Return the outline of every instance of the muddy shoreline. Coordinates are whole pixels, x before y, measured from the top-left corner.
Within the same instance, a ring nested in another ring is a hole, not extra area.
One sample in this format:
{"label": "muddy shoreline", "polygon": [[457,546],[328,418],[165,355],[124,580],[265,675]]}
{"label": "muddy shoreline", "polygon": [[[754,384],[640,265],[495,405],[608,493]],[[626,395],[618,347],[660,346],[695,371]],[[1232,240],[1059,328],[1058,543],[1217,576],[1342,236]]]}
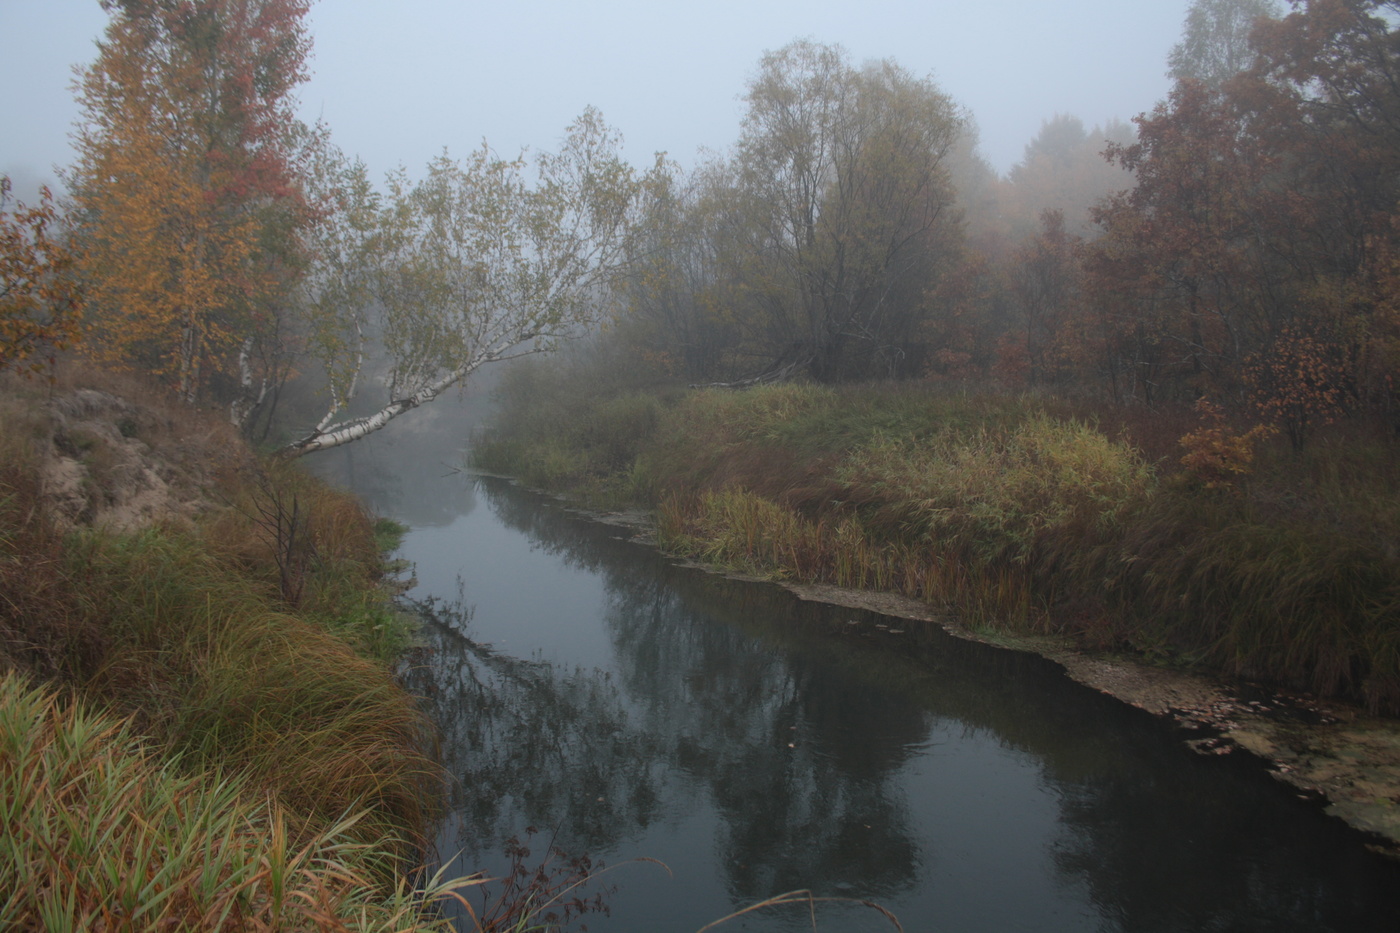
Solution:
{"label": "muddy shoreline", "polygon": [[[823,585],[797,584],[726,573],[738,579],[758,579],[784,586],[801,599],[875,611],[893,617],[936,624],[958,638],[1039,655],[1060,664],[1071,679],[1174,724],[1189,748],[1202,755],[1246,754],[1261,761],[1273,778],[1290,786],[1303,799],[1320,801],[1326,812],[1366,835],[1371,850],[1400,861],[1400,720],[1368,715],[1362,708],[1344,702],[1150,666],[1124,657],[1086,652],[1064,638],[982,634],[962,628],[931,605],[901,595]],[[574,508],[564,499],[555,496],[576,514],[624,529],[632,541],[655,546],[651,514],[642,510],[603,512]]]}

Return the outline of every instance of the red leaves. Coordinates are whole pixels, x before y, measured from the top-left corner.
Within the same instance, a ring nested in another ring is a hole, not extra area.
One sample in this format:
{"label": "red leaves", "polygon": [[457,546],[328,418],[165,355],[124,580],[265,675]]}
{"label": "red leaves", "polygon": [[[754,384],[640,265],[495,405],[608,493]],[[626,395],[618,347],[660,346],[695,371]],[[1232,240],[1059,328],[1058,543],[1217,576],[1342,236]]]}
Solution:
{"label": "red leaves", "polygon": [[1318,423],[1330,423],[1343,413],[1349,377],[1340,349],[1335,341],[1325,340],[1290,327],[1284,330],[1269,349],[1251,358],[1246,369],[1246,378],[1252,389],[1251,400],[1258,412],[1270,422],[1282,425],[1295,450],[1302,450],[1311,427]]}

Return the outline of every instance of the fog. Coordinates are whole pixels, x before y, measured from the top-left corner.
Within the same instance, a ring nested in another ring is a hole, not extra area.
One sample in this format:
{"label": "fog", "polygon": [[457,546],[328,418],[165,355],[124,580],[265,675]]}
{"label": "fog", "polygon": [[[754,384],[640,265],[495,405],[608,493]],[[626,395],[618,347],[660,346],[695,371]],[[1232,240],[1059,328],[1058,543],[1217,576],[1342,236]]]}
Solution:
{"label": "fog", "polygon": [[[854,61],[890,57],[915,74],[930,75],[971,114],[980,129],[983,156],[1002,174],[1017,162],[1043,122],[1057,114],[1074,114],[1090,126],[1148,111],[1167,93],[1166,56],[1179,35],[1189,0],[1081,0],[1071,5],[1022,0],[984,6],[960,0],[876,0],[860,4],[787,0],[720,0],[699,6],[616,0],[590,4],[549,0],[527,4],[462,3],[458,0],[328,0],[313,6],[307,23],[314,39],[313,76],[299,93],[303,118],[328,122],[341,149],[364,158],[376,177],[401,163],[416,171],[445,147],[458,156],[486,141],[505,154],[521,147],[552,148],[571,119],[592,104],[626,137],[628,158],[644,165],[660,150],[689,167],[702,147],[722,152],[737,138],[744,88],[762,53],[802,37],[843,46]],[[71,88],[73,66],[89,63],[107,19],[96,0],[0,0],[0,81],[9,91],[0,102],[0,173],[10,174],[22,197],[73,159],[67,136],[78,113]]]}

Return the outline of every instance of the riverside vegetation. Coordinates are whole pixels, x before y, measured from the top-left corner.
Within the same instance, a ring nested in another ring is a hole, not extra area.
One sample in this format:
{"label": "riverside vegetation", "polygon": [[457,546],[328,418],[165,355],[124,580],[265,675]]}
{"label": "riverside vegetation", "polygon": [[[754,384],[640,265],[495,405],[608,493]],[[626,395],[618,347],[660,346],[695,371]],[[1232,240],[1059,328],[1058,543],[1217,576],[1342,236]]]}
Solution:
{"label": "riverside vegetation", "polygon": [[[355,500],[299,472],[258,461],[228,428],[190,409],[165,405],[127,384],[123,397],[81,385],[52,389],[6,376],[0,407],[0,834],[0,928],[37,930],[302,929],[406,930],[440,927],[431,903],[454,887],[440,880],[409,884],[434,814],[442,777],[434,756],[433,730],[392,674],[409,629],[391,609],[384,554],[397,532],[392,523],[374,523]],[[121,521],[111,507],[135,490],[161,494],[164,503],[140,520]],[[80,470],[80,480],[66,495],[53,470],[65,462]]]}
{"label": "riverside vegetation", "polygon": [[889,590],[955,607],[969,628],[1066,635],[1093,649],[1127,651],[1155,662],[1295,687],[1362,702],[1374,712],[1400,713],[1400,465],[1393,437],[1358,425],[1335,425],[1301,453],[1265,429],[1234,428],[1209,404],[1192,411],[1090,410],[1062,401],[1023,395],[966,395],[920,383],[835,387],[788,384],[742,390],[641,391],[558,364],[517,368],[503,384],[496,424],[474,447],[475,464],[606,508],[638,503],[655,509],[661,546],[716,565],[786,580]]}
{"label": "riverside vegetation", "polygon": [[[358,501],[288,464],[259,459],[223,419],[171,402],[158,387],[90,369],[89,376],[48,386],[0,373],[0,928],[8,930],[447,931],[459,929],[439,907],[450,898],[478,933],[561,930],[583,913],[605,909],[601,894],[586,894],[610,868],[512,842],[507,877],[450,876],[451,863],[430,877],[420,869],[445,786],[434,726],[394,675],[412,637],[412,624],[393,607],[396,566],[385,560],[405,528],[368,515]],[[706,930],[760,908],[822,902],[806,892],[791,892],[720,918]]]}
{"label": "riverside vegetation", "polygon": [[[477,933],[555,931],[602,902],[582,895],[602,871],[583,858],[562,863],[552,848],[536,863],[527,848],[513,844],[506,878],[428,876],[420,869],[446,777],[436,757],[435,728],[393,676],[412,630],[390,601],[396,586],[384,556],[405,529],[368,516],[358,501],[278,459],[259,458],[222,414],[181,403],[150,376],[118,376],[52,338],[43,364],[13,368],[12,341],[0,348],[0,930],[251,930],[450,930],[459,928],[437,908],[451,898]],[[825,899],[790,891],[715,921],[706,930],[763,907],[814,904]],[[49,375],[50,382],[26,381],[23,373]]]}

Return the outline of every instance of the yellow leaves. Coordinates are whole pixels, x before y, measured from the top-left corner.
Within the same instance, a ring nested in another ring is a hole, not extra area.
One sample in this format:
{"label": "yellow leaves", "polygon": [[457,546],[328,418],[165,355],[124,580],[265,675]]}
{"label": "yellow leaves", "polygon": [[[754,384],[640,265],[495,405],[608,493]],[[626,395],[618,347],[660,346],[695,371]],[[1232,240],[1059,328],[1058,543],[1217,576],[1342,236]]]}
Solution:
{"label": "yellow leaves", "polygon": [[[18,367],[28,375],[43,372],[46,360],[32,358],[44,350],[65,350],[79,339],[80,296],[72,276],[72,255],[66,245],[55,238],[52,228],[60,222],[49,190],[42,188],[39,206],[29,207],[17,202],[13,211],[0,210],[0,369]],[[0,175],[0,209],[9,191],[9,179]]]}

